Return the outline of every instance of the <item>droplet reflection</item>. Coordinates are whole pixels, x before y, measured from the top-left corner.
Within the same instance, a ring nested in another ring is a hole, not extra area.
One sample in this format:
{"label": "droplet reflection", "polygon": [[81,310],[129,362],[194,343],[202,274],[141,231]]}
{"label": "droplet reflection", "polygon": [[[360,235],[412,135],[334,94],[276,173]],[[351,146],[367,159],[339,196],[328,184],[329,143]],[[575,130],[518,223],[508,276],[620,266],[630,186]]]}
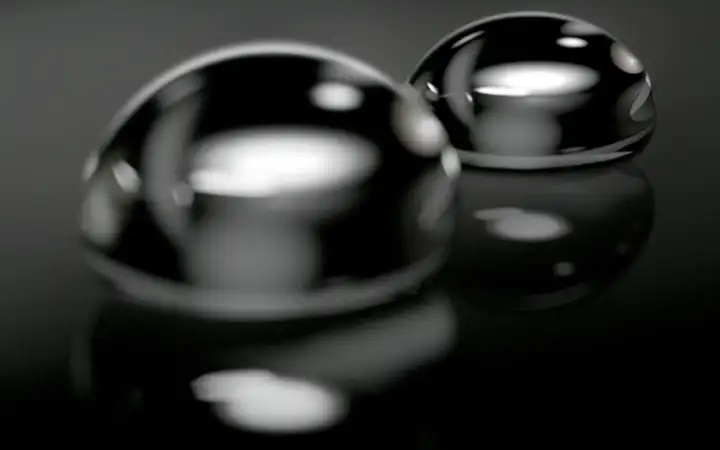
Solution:
{"label": "droplet reflection", "polygon": [[338,445],[351,441],[363,442],[377,438],[372,430],[385,427],[385,410],[392,409],[393,392],[445,358],[456,342],[456,318],[447,297],[425,293],[409,296],[368,314],[321,319],[256,323],[204,320],[116,302],[105,302],[73,352],[74,383],[90,401],[94,412],[95,430],[110,435],[121,432],[128,437],[160,436],[174,443],[190,437],[232,436],[236,443],[250,445],[256,437],[291,436],[308,436]]}
{"label": "droplet reflection", "polygon": [[456,232],[456,244],[443,277],[444,287],[451,296],[489,309],[506,310],[530,310],[550,308],[579,301],[599,293],[627,268],[640,253],[650,233],[653,221],[654,201],[652,187],[639,168],[628,164],[617,166],[549,174],[519,174],[465,170],[460,181],[458,226]]}

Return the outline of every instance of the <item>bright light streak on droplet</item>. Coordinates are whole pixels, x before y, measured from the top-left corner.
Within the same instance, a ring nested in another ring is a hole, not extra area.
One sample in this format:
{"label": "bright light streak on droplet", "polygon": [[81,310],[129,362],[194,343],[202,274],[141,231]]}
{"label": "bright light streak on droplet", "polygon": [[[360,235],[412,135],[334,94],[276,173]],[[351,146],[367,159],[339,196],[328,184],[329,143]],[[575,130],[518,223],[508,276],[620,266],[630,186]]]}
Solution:
{"label": "bright light streak on droplet", "polygon": [[623,45],[619,43],[615,43],[611,49],[611,57],[616,66],[625,72],[631,74],[638,74],[642,72],[644,68],[640,60]]}
{"label": "bright light streak on droplet", "polygon": [[574,37],[564,37],[557,40],[558,45],[568,48],[582,48],[587,46],[588,42],[582,38]]}
{"label": "bright light streak on droplet", "polygon": [[475,92],[486,95],[499,96],[517,97],[521,97],[531,95],[531,91],[528,90],[510,87],[494,86],[483,86],[475,89]]}
{"label": "bright light streak on droplet", "polygon": [[454,150],[445,150],[441,156],[441,165],[443,169],[447,175],[453,178],[460,174],[462,168],[460,159],[458,153]]}
{"label": "bright light streak on droplet", "polygon": [[542,242],[561,238],[571,232],[572,228],[569,222],[558,216],[540,212],[527,211],[517,208],[498,208],[490,210],[476,211],[473,217],[486,221],[486,225],[489,232],[500,238],[514,241],[529,242]]}
{"label": "bright light streak on droplet", "polygon": [[196,169],[190,174],[189,181],[195,192],[216,195],[251,197],[259,197],[282,193],[342,186],[356,181],[367,175],[377,164],[375,149],[369,142],[343,133],[314,132],[305,130],[294,132],[283,130],[226,136],[207,143],[199,153]]}
{"label": "bright light streak on droplet", "polygon": [[598,74],[594,71],[585,67],[570,64],[558,63],[517,63],[497,66],[485,69],[477,73],[475,77],[476,92],[488,95],[513,96],[546,95],[566,94],[581,91],[595,84],[598,79]]}
{"label": "bright light streak on droplet", "polygon": [[134,193],[138,191],[141,183],[140,179],[134,168],[124,161],[118,161],[112,168],[113,174],[119,186],[127,193]]}
{"label": "bright light streak on droplet", "polygon": [[350,85],[339,83],[324,83],[314,87],[311,91],[311,97],[314,103],[319,107],[327,110],[342,111],[346,111],[355,109],[360,106],[363,100],[363,93],[357,88]]}

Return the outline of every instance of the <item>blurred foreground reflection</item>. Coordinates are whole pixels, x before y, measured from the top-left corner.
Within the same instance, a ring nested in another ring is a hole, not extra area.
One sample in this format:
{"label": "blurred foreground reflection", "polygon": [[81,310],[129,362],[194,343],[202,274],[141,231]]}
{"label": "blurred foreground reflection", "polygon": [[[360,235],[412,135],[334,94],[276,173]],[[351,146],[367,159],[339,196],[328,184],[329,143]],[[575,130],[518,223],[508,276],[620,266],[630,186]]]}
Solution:
{"label": "blurred foreground reflection", "polygon": [[379,429],[392,428],[400,440],[407,434],[388,415],[397,407],[408,409],[407,402],[396,403],[398,395],[418,378],[429,380],[425,374],[453,348],[456,334],[455,317],[448,301],[440,295],[403,298],[391,306],[352,316],[296,321],[283,321],[260,323],[220,322],[180,316],[115,302],[104,304],[88,332],[75,351],[73,372],[76,387],[88,402],[97,420],[93,429],[106,435],[155,436],[171,439],[187,437],[228,436],[242,443],[247,439],[285,438],[310,439],[314,442],[335,442],[336,438],[373,439]]}

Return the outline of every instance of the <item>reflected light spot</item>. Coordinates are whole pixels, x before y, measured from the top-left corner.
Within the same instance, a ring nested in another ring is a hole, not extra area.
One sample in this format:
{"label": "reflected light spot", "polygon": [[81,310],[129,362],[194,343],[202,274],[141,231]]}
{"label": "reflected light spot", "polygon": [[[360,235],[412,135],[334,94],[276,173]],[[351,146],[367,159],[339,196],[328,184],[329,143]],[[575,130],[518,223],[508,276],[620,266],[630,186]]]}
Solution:
{"label": "reflected light spot", "polygon": [[564,37],[557,40],[558,45],[568,48],[582,48],[587,46],[588,42],[582,38],[572,37]]}
{"label": "reflected light spot", "polygon": [[112,168],[113,175],[116,181],[122,190],[127,193],[134,193],[138,191],[141,183],[138,175],[134,168],[124,161],[118,161]]}
{"label": "reflected light spot", "polygon": [[269,130],[251,133],[239,133],[220,137],[206,143],[198,154],[194,171],[189,175],[189,181],[194,191],[206,194],[245,197],[259,197],[301,190],[309,190],[340,187],[366,177],[377,164],[376,149],[369,142],[346,133],[338,132],[300,130],[296,131],[283,130],[279,131]]}
{"label": "reflected light spot", "polygon": [[584,90],[596,83],[598,76],[596,72],[585,67],[570,64],[556,63],[517,63],[497,66],[482,70],[476,74],[474,81],[476,86],[475,91],[486,95],[509,96],[552,95],[573,93]]}
{"label": "reflected light spot", "polygon": [[426,85],[429,91],[430,91],[434,94],[438,94],[439,93],[438,88],[431,83],[427,82]]}
{"label": "reflected light spot", "polygon": [[572,230],[571,226],[567,221],[560,217],[540,212],[532,212],[524,211],[521,213],[514,212],[487,222],[487,228],[490,233],[500,238],[514,241],[531,242],[537,242],[548,241],[560,238],[568,234]]}
{"label": "reflected light spot", "polygon": [[441,148],[446,139],[445,130],[439,121],[428,113],[417,117],[414,125],[416,132],[416,138],[414,148],[419,150],[430,155],[435,155],[435,150]]}
{"label": "reflected light spot", "polygon": [[202,401],[213,403],[221,419],[229,425],[243,428],[253,431],[269,433],[298,433],[316,431],[333,426],[342,419],[346,412],[347,406],[344,398],[329,389],[308,381],[283,377],[264,370],[238,370],[213,373],[205,375],[196,380],[192,386],[195,396]]}
{"label": "reflected light spot", "polygon": [[450,149],[443,152],[441,156],[441,165],[446,174],[450,177],[454,178],[460,174],[461,170],[461,162],[458,153],[454,149]]}
{"label": "reflected light spot", "polygon": [[313,102],[319,107],[327,110],[340,111],[346,111],[356,109],[362,103],[363,95],[359,89],[353,86],[345,84],[328,82],[316,86],[312,89],[310,94]]}
{"label": "reflected light spot", "polygon": [[644,69],[642,64],[637,57],[630,52],[623,44],[615,43],[611,48],[611,57],[616,66],[625,72],[631,74],[636,74],[641,73]]}
{"label": "reflected light spot", "polygon": [[411,151],[422,156],[436,156],[445,148],[448,139],[443,124],[424,105],[421,99],[417,97],[417,93],[413,91],[408,97],[400,97],[396,103],[395,118],[395,129],[398,139]]}
{"label": "reflected light spot", "polygon": [[[483,86],[475,89],[475,92],[486,95],[499,96],[517,97],[521,97],[531,95],[530,91],[525,89],[509,87],[497,86]],[[471,99],[473,98],[469,97]]]}

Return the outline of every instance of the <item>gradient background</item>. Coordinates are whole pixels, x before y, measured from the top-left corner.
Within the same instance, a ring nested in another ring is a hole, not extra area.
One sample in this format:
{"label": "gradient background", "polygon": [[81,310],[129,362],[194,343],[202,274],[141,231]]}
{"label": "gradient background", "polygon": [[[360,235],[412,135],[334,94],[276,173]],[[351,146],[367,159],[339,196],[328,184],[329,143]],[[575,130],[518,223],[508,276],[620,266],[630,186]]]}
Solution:
{"label": "gradient background", "polygon": [[45,415],[67,414],[64,365],[74,329],[82,321],[98,295],[98,287],[90,282],[78,250],[77,228],[81,164],[111,117],[127,98],[158,72],[197,52],[234,41],[265,38],[289,38],[327,45],[354,55],[381,68],[398,80],[404,80],[430,47],[450,31],[479,17],[511,10],[541,9],[579,16],[606,29],[623,40],[642,61],[652,78],[661,119],[653,143],[637,161],[654,184],[657,200],[656,224],[648,248],[631,270],[573,326],[600,339],[631,342],[634,349],[701,356],[681,359],[687,371],[708,370],[717,353],[710,341],[720,308],[720,203],[717,199],[720,188],[717,118],[720,42],[715,36],[719,16],[709,0],[662,1],[658,0],[551,1],[469,0],[264,0],[260,1],[198,0],[56,0],[52,1],[4,2],[0,7],[0,196],[0,219],[0,419],[20,404]]}

